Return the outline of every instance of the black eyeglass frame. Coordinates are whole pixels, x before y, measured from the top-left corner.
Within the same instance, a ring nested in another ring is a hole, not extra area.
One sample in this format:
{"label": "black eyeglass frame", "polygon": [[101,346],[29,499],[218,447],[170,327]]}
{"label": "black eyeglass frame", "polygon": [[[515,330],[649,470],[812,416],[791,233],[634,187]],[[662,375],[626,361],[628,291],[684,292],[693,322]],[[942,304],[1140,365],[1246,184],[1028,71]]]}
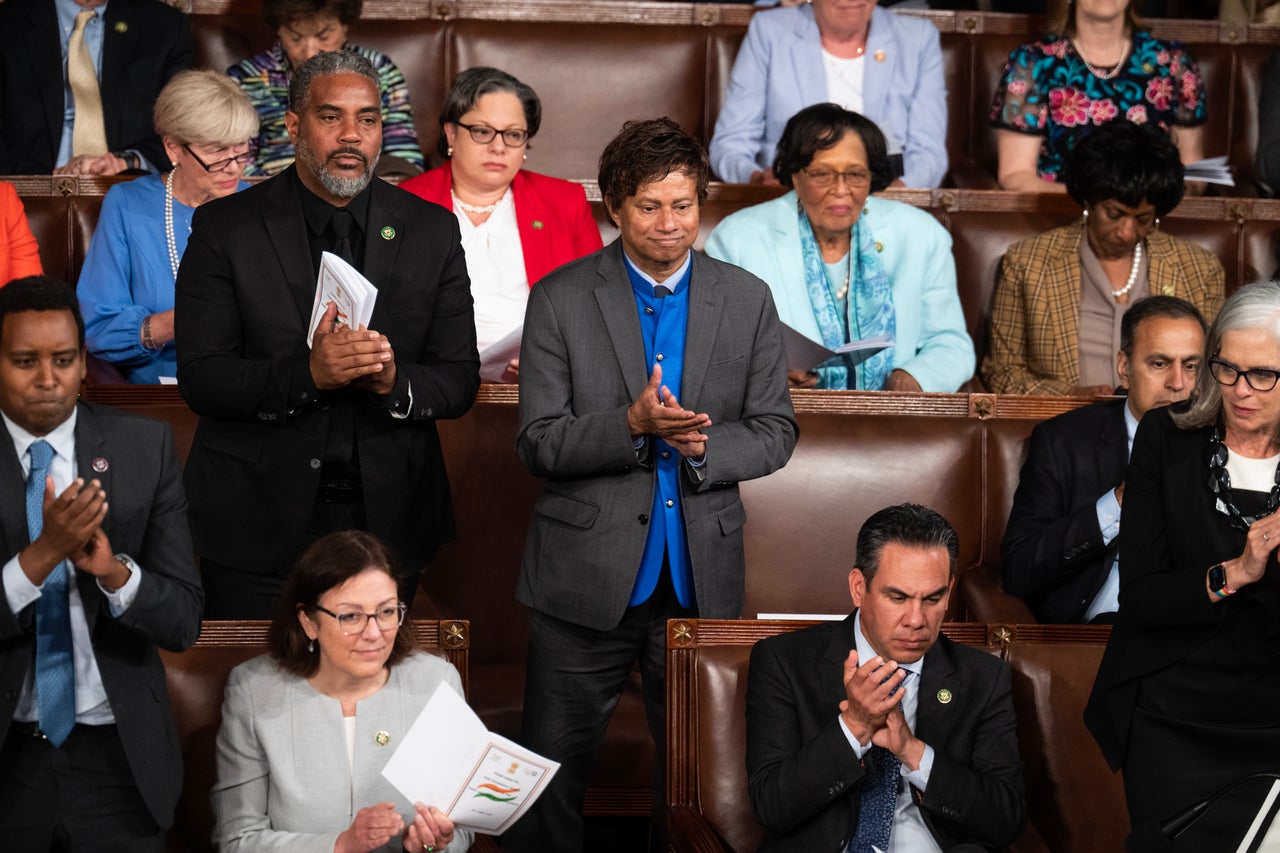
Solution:
{"label": "black eyeglass frame", "polygon": [[[1246,370],[1242,370],[1235,365],[1220,358],[1214,357],[1209,360],[1210,371],[1216,382],[1225,387],[1235,387],[1241,377],[1245,378],[1246,383],[1253,391],[1265,393],[1274,389],[1280,381],[1280,371],[1267,368],[1253,368]],[[1253,381],[1255,377],[1270,377],[1270,384],[1265,387],[1261,387]],[[1235,375],[1230,381],[1226,381],[1219,374],[1218,367]]]}
{"label": "black eyeglass frame", "polygon": [[[482,145],[487,144],[493,140],[495,136],[501,135],[505,146],[513,148],[520,148],[526,146],[531,138],[528,131],[520,128],[509,128],[505,130],[500,130],[481,124],[465,124],[459,121],[454,121],[455,125],[467,131],[473,141]],[[512,139],[513,134],[517,139]]]}
{"label": "black eyeglass frame", "polygon": [[[312,605],[311,609],[324,613],[334,618],[339,628],[348,636],[358,636],[366,630],[371,618],[381,631],[389,631],[397,629],[403,624],[407,611],[408,604],[400,602],[393,608],[399,612],[399,618],[395,626],[383,626],[379,618],[380,613],[392,608],[381,608],[378,612],[368,613],[357,611],[338,614],[318,604]],[[363,617],[359,629],[349,631],[343,620],[350,621],[351,617]]]}
{"label": "black eyeglass frame", "polygon": [[232,162],[238,162],[245,166],[253,162],[256,153],[252,144],[245,153],[211,163],[207,163],[192,149],[188,143],[182,143],[183,149],[203,167],[206,172],[215,173],[221,173],[227,171]]}

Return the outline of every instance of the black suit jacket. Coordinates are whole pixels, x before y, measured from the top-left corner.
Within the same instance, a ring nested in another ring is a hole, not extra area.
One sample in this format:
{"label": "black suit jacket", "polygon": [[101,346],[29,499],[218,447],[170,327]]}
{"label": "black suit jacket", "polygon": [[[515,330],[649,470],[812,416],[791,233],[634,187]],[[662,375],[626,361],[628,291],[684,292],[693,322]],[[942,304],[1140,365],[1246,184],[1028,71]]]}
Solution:
{"label": "black suit jacket", "polygon": [[[763,640],[752,649],[747,690],[747,766],[753,811],[769,833],[760,850],[844,851],[856,824],[863,769],[849,744],[839,720],[839,703],[846,698],[842,683],[843,662],[856,643],[853,613],[846,619]],[[913,792],[929,829],[943,850],[964,842],[1003,849],[1021,833],[1027,816],[1008,665],[987,653],[955,644],[942,635],[924,657],[915,734],[934,749],[935,760],[926,792]],[[936,696],[942,688],[950,691],[951,701],[943,704]]]}
{"label": "black suit jacket", "polygon": [[[163,828],[169,828],[182,783],[182,757],[157,647],[179,652],[191,645],[199,634],[202,597],[186,519],[186,508],[171,431],[167,425],[82,402],[77,408],[76,453],[79,476],[99,478],[110,500],[103,528],[114,551],[134,557],[143,574],[135,601],[118,619],[113,616],[93,576],[76,571],[76,577],[99,670],[134,779],[154,819]],[[35,639],[35,606],[12,613],[4,596],[0,594],[0,742],[13,719],[20,690],[32,662]],[[6,562],[29,544],[25,511],[25,484],[11,438],[0,421],[0,563]],[[93,460],[105,460],[107,468],[99,473]]]}
{"label": "black suit jacket", "polygon": [[1033,429],[1002,545],[1002,580],[1006,591],[1026,601],[1041,623],[1080,623],[1106,578],[1120,538],[1105,546],[1094,506],[1099,497],[1123,482],[1128,461],[1128,446],[1124,415],[1125,399],[1099,402],[1052,418]]}
{"label": "black suit jacket", "polygon": [[449,490],[435,420],[462,416],[471,406],[479,384],[472,301],[457,220],[446,210],[375,178],[372,182],[362,272],[379,290],[370,326],[390,338],[399,380],[412,390],[412,410],[401,420],[366,392],[347,390],[322,394],[311,379],[307,336],[316,284],[305,223],[292,169],[255,187],[199,207],[176,283],[176,331],[179,385],[184,398],[200,418],[185,472],[197,553],[211,560],[250,571],[285,573],[298,555],[319,484],[333,401],[342,395],[353,402],[356,438],[369,531],[386,541],[407,571],[419,570],[454,532]]}
{"label": "black suit jacket", "polygon": [[[174,74],[193,65],[187,16],[157,0],[110,0],[105,13],[100,79],[106,136],[110,151],[138,150],[158,168],[167,168],[168,160],[154,127],[153,110],[157,94]],[[0,4],[0,174],[47,174],[53,171],[63,130],[64,79],[59,28],[53,0],[8,0]]]}

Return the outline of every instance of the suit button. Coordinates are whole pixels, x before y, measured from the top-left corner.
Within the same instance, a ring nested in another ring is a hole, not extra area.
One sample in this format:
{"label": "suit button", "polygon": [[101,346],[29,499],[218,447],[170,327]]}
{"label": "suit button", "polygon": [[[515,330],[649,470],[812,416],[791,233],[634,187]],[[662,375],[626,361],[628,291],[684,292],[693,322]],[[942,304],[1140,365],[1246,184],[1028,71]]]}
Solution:
{"label": "suit button", "polygon": [[670,458],[670,451],[664,451],[660,454],[663,459],[667,459]]}
{"label": "suit button", "polygon": [[305,391],[303,391],[300,395],[301,399],[305,401],[309,399],[309,393]]}
{"label": "suit button", "polygon": [[312,458],[310,461],[310,467],[313,469],[319,469],[321,466],[321,460],[317,458]]}
{"label": "suit button", "polygon": [[638,517],[638,521],[640,525],[647,525],[649,519],[647,514],[640,514]]}
{"label": "suit button", "polygon": [[658,353],[656,356],[656,361],[661,362],[662,362],[664,357],[662,353]]}
{"label": "suit button", "polygon": [[668,499],[665,503],[666,507],[670,508],[674,506],[674,501],[670,499]]}
{"label": "suit button", "polygon": [[646,307],[644,310],[647,315],[652,315],[654,312],[652,308]]}

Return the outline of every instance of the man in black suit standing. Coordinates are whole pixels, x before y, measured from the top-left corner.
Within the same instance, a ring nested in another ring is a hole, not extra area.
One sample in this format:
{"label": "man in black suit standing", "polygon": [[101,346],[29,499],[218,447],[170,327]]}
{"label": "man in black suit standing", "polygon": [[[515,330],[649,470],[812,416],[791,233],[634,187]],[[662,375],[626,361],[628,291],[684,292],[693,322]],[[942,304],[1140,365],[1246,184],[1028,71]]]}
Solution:
{"label": "man in black suit standing", "polygon": [[[297,151],[296,165],[251,189],[199,207],[177,279],[175,321],[179,386],[190,407],[201,416],[185,471],[193,534],[206,585],[206,618],[259,618],[269,615],[293,561],[308,543],[335,529],[366,529],[388,543],[400,564],[402,600],[411,601],[422,568],[454,533],[449,490],[435,420],[459,417],[471,407],[479,384],[472,301],[457,220],[445,210],[372,177],[382,143],[379,79],[368,60],[349,51],[318,54],[293,72],[286,124]],[[312,311],[321,252],[332,251],[358,269],[378,290],[369,330],[338,323],[333,302],[312,330]]]}
{"label": "man in black suit standing", "polygon": [[187,15],[157,0],[8,0],[0,4],[0,174],[115,174],[130,169],[165,169],[169,165],[152,120],[157,94],[174,74],[191,66],[192,56]]}
{"label": "man in black suit standing", "polygon": [[1194,305],[1174,296],[1151,296],[1136,302],[1122,317],[1117,369],[1128,396],[1124,398],[1099,402],[1063,414],[1037,425],[1033,430],[1002,545],[1002,580],[1006,591],[1026,601],[1040,622],[1050,623],[1111,623],[1118,607],[1119,579],[1117,560],[1125,473],[1137,424],[1147,410],[1186,399],[1194,387],[1197,372],[1204,368],[1205,322]]}
{"label": "man in black suit standing", "polygon": [[26,851],[62,850],[161,851],[181,787],[182,759],[156,645],[176,652],[192,644],[199,633],[201,602],[173,439],[166,425],[76,401],[85,370],[84,329],[75,295],[67,285],[45,277],[29,277],[0,288],[0,550],[4,592],[0,613],[0,836],[6,849]]}
{"label": "man in black suit standing", "polygon": [[959,542],[954,529],[937,512],[919,505],[905,504],[882,509],[867,519],[858,534],[855,567],[848,576],[854,611],[845,619],[763,640],[752,651],[748,674],[746,759],[753,812],[768,833],[761,851],[840,851],[902,853],[1003,849],[1020,835],[1027,816],[1008,665],[991,654],[951,642],[940,630],[953,584]]}

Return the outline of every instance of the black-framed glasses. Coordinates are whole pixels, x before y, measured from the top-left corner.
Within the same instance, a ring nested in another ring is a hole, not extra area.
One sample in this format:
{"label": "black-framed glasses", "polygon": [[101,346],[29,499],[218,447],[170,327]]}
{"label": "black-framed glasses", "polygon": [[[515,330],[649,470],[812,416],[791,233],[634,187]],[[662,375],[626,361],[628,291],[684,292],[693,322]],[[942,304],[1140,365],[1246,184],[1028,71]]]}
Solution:
{"label": "black-framed glasses", "polygon": [[370,619],[375,619],[378,628],[383,631],[388,631],[399,627],[403,622],[408,606],[403,603],[381,607],[374,613],[366,613],[359,611],[352,611],[337,613],[317,604],[314,609],[333,617],[345,635],[357,635],[364,632]]}
{"label": "black-framed glasses", "polygon": [[207,164],[186,142],[182,146],[207,172],[214,173],[225,172],[234,162],[246,166],[253,161],[255,154],[252,146],[244,153]]}
{"label": "black-framed glasses", "polygon": [[1229,362],[1218,358],[1212,358],[1210,362],[1210,370],[1217,382],[1223,386],[1234,387],[1237,383],[1240,377],[1244,377],[1248,386],[1255,391],[1266,392],[1273,390],[1280,381],[1280,371],[1264,368],[1257,368],[1242,370]]}
{"label": "black-framed glasses", "polygon": [[854,169],[838,172],[834,170],[824,168],[810,169],[806,168],[801,170],[814,186],[820,188],[832,188],[841,178],[850,188],[862,188],[870,185],[872,177],[871,173],[865,169]]}
{"label": "black-framed glasses", "polygon": [[469,125],[454,121],[457,126],[467,130],[473,141],[479,144],[487,144],[493,140],[495,136],[500,134],[505,144],[509,147],[521,147],[526,144],[529,138],[529,132],[523,129],[511,128],[500,131],[494,128],[481,124]]}

